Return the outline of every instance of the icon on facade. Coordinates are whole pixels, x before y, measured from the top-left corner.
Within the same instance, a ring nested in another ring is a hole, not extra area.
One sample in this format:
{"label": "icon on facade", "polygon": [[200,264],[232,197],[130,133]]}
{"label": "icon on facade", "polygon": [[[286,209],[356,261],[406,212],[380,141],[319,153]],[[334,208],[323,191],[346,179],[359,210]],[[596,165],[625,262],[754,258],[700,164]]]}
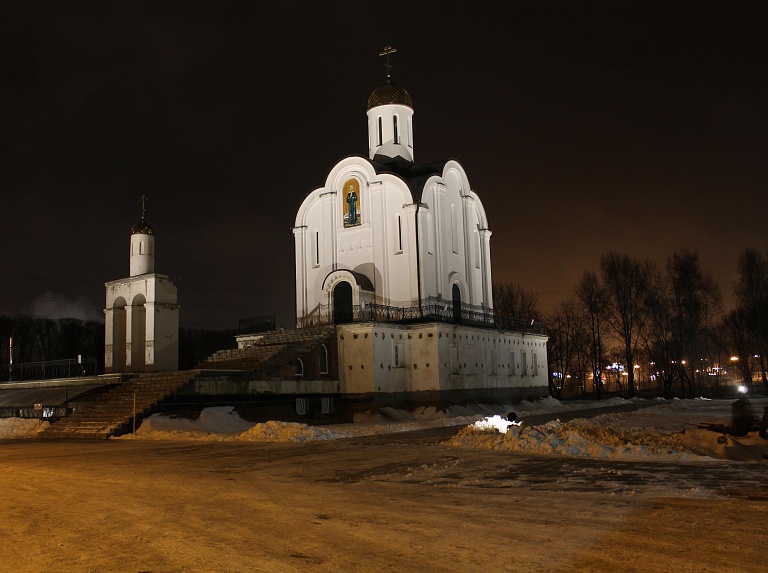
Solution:
{"label": "icon on facade", "polygon": [[361,217],[359,181],[353,179],[346,181],[343,188],[345,200],[344,205],[344,227],[353,227],[361,224]]}

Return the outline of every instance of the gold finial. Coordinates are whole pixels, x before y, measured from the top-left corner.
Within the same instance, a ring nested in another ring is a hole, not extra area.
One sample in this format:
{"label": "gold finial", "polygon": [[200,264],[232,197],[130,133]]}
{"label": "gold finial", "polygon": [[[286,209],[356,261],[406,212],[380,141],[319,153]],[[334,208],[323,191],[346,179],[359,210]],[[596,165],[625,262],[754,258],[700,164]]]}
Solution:
{"label": "gold finial", "polygon": [[139,201],[141,205],[141,218],[142,222],[143,222],[145,218],[146,202],[149,198],[142,194]]}
{"label": "gold finial", "polygon": [[397,52],[397,50],[390,45],[386,45],[383,51],[378,56],[386,56],[385,66],[387,70],[387,84],[391,84],[391,65],[389,61],[389,55]]}

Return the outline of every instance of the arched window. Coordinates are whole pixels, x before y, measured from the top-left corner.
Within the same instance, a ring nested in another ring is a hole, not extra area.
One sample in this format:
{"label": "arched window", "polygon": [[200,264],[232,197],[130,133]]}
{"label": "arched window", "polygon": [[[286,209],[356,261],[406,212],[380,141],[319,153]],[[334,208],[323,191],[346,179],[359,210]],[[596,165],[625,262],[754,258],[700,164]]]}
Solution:
{"label": "arched window", "polygon": [[451,231],[452,249],[453,253],[458,254],[459,250],[458,244],[458,212],[455,204],[452,203],[450,207],[451,211]]}
{"label": "arched window", "polygon": [[394,114],[393,119],[394,143],[399,145],[399,141],[398,120],[398,116]]}
{"label": "arched window", "polygon": [[380,115],[378,118],[378,146],[381,146],[383,141],[382,136],[383,138],[382,127],[382,119]]}
{"label": "arched window", "polygon": [[329,374],[329,369],[328,350],[325,345],[321,344],[320,347],[320,374]]}
{"label": "arched window", "polygon": [[303,377],[304,375],[304,366],[302,361],[300,358],[296,358],[295,363],[295,377]]}

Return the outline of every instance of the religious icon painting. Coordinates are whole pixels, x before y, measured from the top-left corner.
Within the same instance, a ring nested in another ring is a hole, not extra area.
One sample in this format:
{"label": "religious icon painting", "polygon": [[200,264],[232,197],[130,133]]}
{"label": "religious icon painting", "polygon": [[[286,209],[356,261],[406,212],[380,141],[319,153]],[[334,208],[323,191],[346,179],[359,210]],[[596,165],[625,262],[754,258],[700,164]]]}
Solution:
{"label": "religious icon painting", "polygon": [[353,227],[361,224],[360,185],[356,179],[349,179],[344,183],[343,190],[344,212],[343,217],[344,227]]}

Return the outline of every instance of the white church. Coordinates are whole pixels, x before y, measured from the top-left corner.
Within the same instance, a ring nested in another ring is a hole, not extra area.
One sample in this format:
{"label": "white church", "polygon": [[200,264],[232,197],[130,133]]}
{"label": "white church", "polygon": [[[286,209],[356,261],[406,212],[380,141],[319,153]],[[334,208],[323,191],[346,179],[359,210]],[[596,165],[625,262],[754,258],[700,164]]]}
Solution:
{"label": "white church", "polygon": [[[221,350],[200,366],[204,371],[239,370],[240,375],[197,385],[195,393],[212,395],[312,396],[327,402],[337,398],[359,401],[413,401],[510,400],[547,395],[547,338],[540,326],[519,320],[513,330],[500,329],[493,311],[489,224],[482,202],[471,186],[463,168],[455,159],[421,164],[415,163],[413,103],[408,91],[392,83],[387,60],[387,82],[370,93],[367,106],[368,156],[348,156],[332,167],[323,185],[308,194],[299,208],[293,228],[296,270],[296,330],[238,335],[238,350]],[[106,283],[106,373],[176,370],[178,366],[178,311],[176,283],[169,277],[154,272],[155,232],[145,220],[142,196],[142,217],[132,230],[130,246],[130,277]],[[388,46],[381,54],[387,56],[395,51]]]}
{"label": "white church", "polygon": [[[547,395],[547,338],[540,329],[500,330],[494,325],[489,223],[482,202],[471,187],[463,166],[454,160],[420,164],[415,163],[413,103],[407,90],[391,82],[387,60],[387,82],[370,93],[367,106],[368,156],[345,157],[331,169],[323,185],[308,194],[299,208],[293,229],[296,265],[296,312],[298,329],[320,324],[336,324],[341,393],[354,394],[494,390],[504,395],[537,396]],[[381,55],[388,56],[395,51],[388,46]]]}

